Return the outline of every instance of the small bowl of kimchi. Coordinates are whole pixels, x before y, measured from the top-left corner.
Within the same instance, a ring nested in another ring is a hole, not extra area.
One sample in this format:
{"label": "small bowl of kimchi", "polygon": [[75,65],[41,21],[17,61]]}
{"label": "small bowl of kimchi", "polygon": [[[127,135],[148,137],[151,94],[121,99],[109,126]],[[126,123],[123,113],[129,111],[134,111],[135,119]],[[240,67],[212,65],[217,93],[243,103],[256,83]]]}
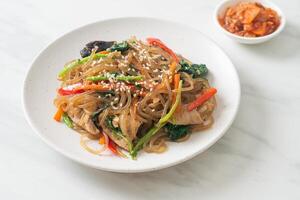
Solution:
{"label": "small bowl of kimchi", "polygon": [[214,15],[214,20],[218,28],[224,33],[231,38],[238,42],[246,44],[256,44],[260,43],[265,42],[278,35],[283,29],[285,25],[286,21],[285,17],[281,9],[270,1],[262,0],[224,0],[216,7]]}

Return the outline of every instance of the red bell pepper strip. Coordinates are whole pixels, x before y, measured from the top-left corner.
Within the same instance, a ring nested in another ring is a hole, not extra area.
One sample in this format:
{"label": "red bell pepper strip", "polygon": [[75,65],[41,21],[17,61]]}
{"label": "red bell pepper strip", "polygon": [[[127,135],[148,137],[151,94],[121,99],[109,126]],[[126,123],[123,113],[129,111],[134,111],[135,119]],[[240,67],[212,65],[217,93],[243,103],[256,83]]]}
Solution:
{"label": "red bell pepper strip", "polygon": [[70,95],[78,94],[84,92],[84,90],[82,89],[68,89],[60,88],[59,90],[58,88],[58,93],[63,96]]}
{"label": "red bell pepper strip", "polygon": [[217,93],[217,92],[216,88],[210,88],[205,91],[204,92],[203,94],[197,97],[197,99],[189,104],[188,105],[188,111],[191,111],[198,107],[208,100]]}
{"label": "red bell pepper strip", "polygon": [[108,147],[112,153],[116,155],[124,158],[128,158],[125,154],[120,151],[115,143],[110,139],[109,138]]}
{"label": "red bell pepper strip", "polygon": [[160,47],[162,49],[168,53],[176,62],[177,63],[179,63],[179,59],[175,53],[163,43],[160,39],[154,38],[147,38],[147,42],[152,45]]}
{"label": "red bell pepper strip", "polygon": [[110,139],[109,138],[108,147],[113,154],[114,152],[114,154],[119,156],[119,154],[117,150],[117,145]]}

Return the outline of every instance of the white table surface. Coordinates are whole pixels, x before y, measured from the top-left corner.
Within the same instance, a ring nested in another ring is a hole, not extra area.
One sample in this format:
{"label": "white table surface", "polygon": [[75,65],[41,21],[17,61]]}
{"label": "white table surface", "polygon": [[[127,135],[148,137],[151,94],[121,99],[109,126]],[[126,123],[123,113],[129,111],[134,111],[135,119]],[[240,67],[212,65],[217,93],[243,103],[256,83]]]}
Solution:
{"label": "white table surface", "polygon": [[[300,0],[274,0],[283,10],[287,17],[287,26],[280,36],[264,44],[253,46],[240,45],[232,41],[217,30],[212,21],[212,13],[219,0],[152,1],[128,0],[61,1],[57,0],[46,1],[32,0],[1,0],[0,5],[0,70],[0,136],[0,199],[41,199],[45,200],[62,199],[211,199],[243,199],[279,199],[296,200],[300,199],[300,25]],[[21,101],[23,80],[30,63],[36,54],[50,42],[67,31],[94,21],[122,16],[147,16],[168,19],[188,24],[202,31],[218,43],[232,59],[240,76],[242,91],[241,105],[236,120],[225,136],[207,151],[193,159],[177,166],[155,172],[136,174],[123,174],[104,172],[82,166],[67,159],[50,148],[38,138],[25,120]]]}

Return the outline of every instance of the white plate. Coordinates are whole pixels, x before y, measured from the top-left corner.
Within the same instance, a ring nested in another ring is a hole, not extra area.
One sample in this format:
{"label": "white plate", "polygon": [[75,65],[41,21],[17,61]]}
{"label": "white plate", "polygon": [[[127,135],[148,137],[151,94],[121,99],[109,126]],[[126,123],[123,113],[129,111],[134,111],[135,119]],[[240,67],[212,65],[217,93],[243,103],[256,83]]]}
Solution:
{"label": "white plate", "polygon": [[[24,85],[23,103],[26,116],[30,124],[44,141],[56,150],[71,159],[88,166],[99,169],[117,172],[125,172],[129,173],[151,171],[168,167],[185,161],[197,155],[205,150],[221,138],[233,121],[238,109],[240,98],[240,86],[237,73],[231,61],[221,49],[212,41],[194,29],[178,23],[148,18],[121,18],[102,21],[87,25],[72,31],[59,38],[42,51],[33,62],[28,72]],[[206,63],[210,71],[208,78],[212,86],[218,88],[217,101],[218,105],[214,113],[215,121],[213,127],[208,130],[193,134],[188,141],[180,143],[168,143],[168,151],[162,154],[151,154],[143,152],[138,155],[137,160],[125,159],[119,158],[115,156],[96,156],[85,151],[79,144],[79,134],[68,128],[62,123],[58,123],[53,120],[53,115],[56,110],[53,103],[59,83],[56,79],[58,73],[66,62],[79,57],[79,50],[88,42],[94,40],[124,40],[134,35],[141,39],[151,36],[159,38],[163,41],[176,52],[181,54],[196,63]]]}

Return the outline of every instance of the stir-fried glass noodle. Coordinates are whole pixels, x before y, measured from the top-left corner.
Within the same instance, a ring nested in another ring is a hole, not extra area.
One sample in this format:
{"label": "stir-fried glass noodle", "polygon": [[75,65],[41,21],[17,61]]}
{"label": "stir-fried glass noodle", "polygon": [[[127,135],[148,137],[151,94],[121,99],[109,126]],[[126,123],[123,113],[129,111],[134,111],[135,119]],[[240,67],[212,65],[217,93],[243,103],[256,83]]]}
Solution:
{"label": "stir-fried glass noodle", "polygon": [[[187,140],[193,132],[206,129],[212,126],[213,122],[212,114],[216,105],[215,97],[216,89],[211,87],[205,77],[208,71],[204,64],[194,64],[180,55],[176,54],[157,38],[148,38],[146,43],[133,37],[125,41],[121,42],[94,41],[89,43],[80,51],[82,58],[67,63],[57,77],[61,82],[61,86],[58,90],[54,102],[58,110],[53,119],[63,121],[68,126],[81,134],[81,145],[89,152],[95,154],[102,154],[108,147],[115,155],[127,156],[123,153],[125,149],[131,157],[135,158],[139,150],[150,152],[161,153],[167,150],[167,141],[174,141],[179,142]],[[99,140],[99,148],[96,149],[89,144],[91,140]]]}

